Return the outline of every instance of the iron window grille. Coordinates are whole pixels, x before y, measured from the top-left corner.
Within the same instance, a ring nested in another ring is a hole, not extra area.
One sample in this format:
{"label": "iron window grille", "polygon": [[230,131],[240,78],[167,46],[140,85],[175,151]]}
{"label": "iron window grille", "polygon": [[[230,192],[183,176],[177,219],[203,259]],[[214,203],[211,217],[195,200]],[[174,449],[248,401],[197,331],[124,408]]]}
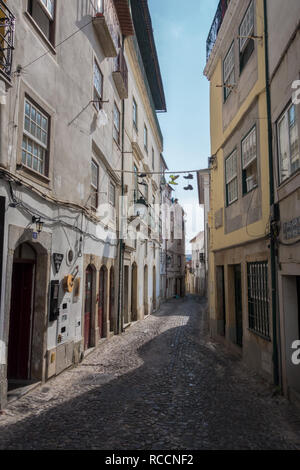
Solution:
{"label": "iron window grille", "polygon": [[268,283],[268,261],[263,261],[261,262],[257,262],[247,263],[248,291],[248,311],[249,329],[269,340],[270,340],[269,304]]}
{"label": "iron window grille", "polygon": [[12,69],[12,65],[14,45],[15,19],[15,17],[12,13],[8,8],[3,0],[0,0],[0,72],[4,77],[10,81],[11,77]]}
{"label": "iron window grille", "polygon": [[215,16],[213,20],[206,44],[206,56],[207,60],[208,60],[218,36],[219,31],[229,4],[230,0],[220,0],[217,9]]}

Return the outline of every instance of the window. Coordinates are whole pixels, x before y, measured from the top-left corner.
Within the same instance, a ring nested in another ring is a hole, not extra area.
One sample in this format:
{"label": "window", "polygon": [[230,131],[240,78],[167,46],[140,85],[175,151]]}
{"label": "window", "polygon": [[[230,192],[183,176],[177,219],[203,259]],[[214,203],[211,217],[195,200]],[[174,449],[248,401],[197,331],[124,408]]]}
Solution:
{"label": "window", "polygon": [[250,37],[254,32],[254,5],[252,0],[246,12],[241,24],[239,28],[239,40],[240,62],[240,71],[241,73],[249,59],[254,49],[254,40]]}
{"label": "window", "polygon": [[225,102],[227,98],[231,92],[233,86],[235,82],[235,77],[234,56],[234,42],[233,42],[224,60],[223,65],[223,70],[224,92],[224,100]]}
{"label": "window", "polygon": [[111,181],[109,184],[109,202],[114,208],[115,206],[116,201],[115,199],[116,195],[115,194],[116,188],[115,190],[115,186]]}
{"label": "window", "polygon": [[152,168],[154,171],[155,161],[155,155],[153,147],[152,148]]}
{"label": "window", "polygon": [[93,160],[91,162],[91,206],[96,209],[98,206],[98,196],[99,176],[99,167],[97,163]]}
{"label": "window", "polygon": [[136,202],[138,198],[138,169],[136,165],[134,165],[134,201]]}
{"label": "window", "polygon": [[96,61],[94,61],[94,76],[93,80],[94,88],[94,101],[96,101],[94,104],[98,111],[99,110],[100,110],[102,106],[102,103],[100,102],[103,98],[103,76],[99,67]]}
{"label": "window", "polygon": [[39,27],[48,40],[54,45],[54,34],[55,12],[55,0],[28,0],[28,12]]}
{"label": "window", "polygon": [[23,132],[22,151],[22,164],[43,175],[47,175],[47,163],[49,140],[49,117],[39,109],[39,108],[26,98],[25,101],[24,124]]}
{"label": "window", "polygon": [[238,199],[238,195],[237,172],[237,152],[236,150],[225,160],[225,167],[226,189],[226,197],[227,205],[229,205]]}
{"label": "window", "polygon": [[269,311],[268,288],[268,265],[267,260],[263,262],[247,263],[248,287],[248,310],[249,328],[253,331],[269,339],[270,338]]}
{"label": "window", "polygon": [[178,266],[181,267],[181,256],[178,256]]}
{"label": "window", "polygon": [[148,188],[148,184],[145,183],[144,188],[144,194],[145,200],[148,204],[149,191]]}
{"label": "window", "polygon": [[254,127],[249,133],[242,141],[241,147],[242,151],[242,167],[243,189],[243,194],[247,193],[257,186],[257,150],[256,127]]}
{"label": "window", "polygon": [[138,129],[138,115],[137,104],[134,98],[133,99],[133,124],[136,130]]}
{"label": "window", "polygon": [[120,142],[120,113],[118,109],[116,104],[114,102],[113,121],[113,137],[115,141],[119,144]]}
{"label": "window", "polygon": [[282,182],[300,168],[299,140],[298,133],[298,128],[295,105],[290,105],[279,120],[277,126],[278,149],[279,159],[279,164],[280,182]]}
{"label": "window", "polygon": [[148,151],[148,130],[145,124],[144,126],[144,147],[146,151],[147,153]]}

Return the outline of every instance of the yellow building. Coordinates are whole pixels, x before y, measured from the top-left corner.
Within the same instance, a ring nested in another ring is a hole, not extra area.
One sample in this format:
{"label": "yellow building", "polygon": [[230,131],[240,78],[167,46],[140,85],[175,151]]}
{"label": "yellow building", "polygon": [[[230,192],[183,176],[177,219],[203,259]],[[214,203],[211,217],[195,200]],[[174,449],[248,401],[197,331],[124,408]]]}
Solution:
{"label": "yellow building", "polygon": [[204,73],[210,82],[211,180],[209,223],[210,235],[209,258],[210,271],[209,279],[210,328],[212,336],[222,340],[242,357],[248,365],[272,381],[274,368],[273,359],[272,329],[271,274],[269,229],[270,211],[268,133],[266,87],[264,0],[221,0],[207,40],[207,62]]}

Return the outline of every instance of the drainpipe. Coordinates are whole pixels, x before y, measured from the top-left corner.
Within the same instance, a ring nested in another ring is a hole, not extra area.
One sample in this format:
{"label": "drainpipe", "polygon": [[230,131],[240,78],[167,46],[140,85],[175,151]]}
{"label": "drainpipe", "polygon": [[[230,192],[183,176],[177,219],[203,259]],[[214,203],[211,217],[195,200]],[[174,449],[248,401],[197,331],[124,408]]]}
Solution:
{"label": "drainpipe", "polygon": [[[265,67],[266,89],[267,112],[268,134],[268,146],[269,162],[270,196],[271,222],[276,220],[274,208],[274,176],[273,159],[272,136],[271,107],[270,85],[269,76],[269,58],[268,35],[267,1],[268,0],[264,0],[264,31],[265,53]],[[275,241],[271,227],[270,234],[270,252],[271,274],[272,304],[272,311],[273,355],[273,369],[274,385],[279,386],[279,366],[278,355],[277,332],[277,298],[276,267],[276,252]]]}
{"label": "drainpipe", "polygon": [[[123,97],[122,102],[122,125],[121,148],[122,155],[121,160],[121,206],[119,209],[119,214],[121,215],[120,222],[119,232],[120,236],[119,241],[119,278],[118,301],[117,329],[117,333],[120,334],[123,330],[123,317],[122,313],[123,309],[123,288],[124,280],[123,282],[124,260],[124,243],[123,238],[120,237],[123,235],[123,215],[124,207],[123,203],[124,193],[124,147],[125,125],[125,100]],[[123,34],[122,39],[122,52],[124,56],[124,46],[125,38]]]}

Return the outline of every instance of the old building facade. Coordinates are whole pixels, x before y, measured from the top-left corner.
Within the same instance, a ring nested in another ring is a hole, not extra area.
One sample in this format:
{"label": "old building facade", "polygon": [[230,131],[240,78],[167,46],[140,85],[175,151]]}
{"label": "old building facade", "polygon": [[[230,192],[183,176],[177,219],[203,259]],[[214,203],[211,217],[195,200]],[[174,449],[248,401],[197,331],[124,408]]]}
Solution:
{"label": "old building facade", "polygon": [[264,0],[253,0],[242,2],[235,0],[221,0],[207,42],[207,64],[204,72],[210,82],[211,141],[210,175],[209,250],[209,282],[210,328],[212,335],[221,339],[242,357],[248,365],[272,382],[277,372],[276,326],[273,322],[271,268],[271,258],[269,238],[270,207],[267,108],[266,84]]}
{"label": "old building facade", "polygon": [[[146,1],[142,6],[133,0],[130,8],[127,1],[17,0],[0,3],[2,15],[7,19],[4,31],[7,44],[4,63],[1,67],[1,91],[0,214],[0,270],[1,289],[0,306],[0,407],[6,406],[7,391],[21,382],[27,383],[45,381],[81,359],[87,352],[134,320],[143,318],[159,305],[159,239],[154,207],[159,203],[159,176],[150,174],[160,163],[163,142],[155,110],[165,111],[166,107],[152,30],[146,27],[151,21]],[[142,244],[132,241],[128,227],[137,214],[136,201],[146,208],[145,222],[150,245],[147,256],[143,251]],[[125,213],[126,204],[132,206],[132,212]],[[151,49],[141,45],[146,40],[151,45]],[[136,285],[143,275],[145,283]]]}
{"label": "old building facade", "polygon": [[293,361],[293,355],[297,348],[297,343],[300,339],[300,206],[300,154],[299,150],[300,122],[300,80],[300,35],[299,31],[300,13],[300,3],[296,0],[289,0],[288,10],[283,10],[281,2],[277,0],[267,1],[269,65],[270,101],[270,110],[272,130],[274,213],[273,231],[276,242],[277,254],[276,262],[277,270],[278,316],[281,364],[281,385],[286,396],[300,400],[300,365]]}

